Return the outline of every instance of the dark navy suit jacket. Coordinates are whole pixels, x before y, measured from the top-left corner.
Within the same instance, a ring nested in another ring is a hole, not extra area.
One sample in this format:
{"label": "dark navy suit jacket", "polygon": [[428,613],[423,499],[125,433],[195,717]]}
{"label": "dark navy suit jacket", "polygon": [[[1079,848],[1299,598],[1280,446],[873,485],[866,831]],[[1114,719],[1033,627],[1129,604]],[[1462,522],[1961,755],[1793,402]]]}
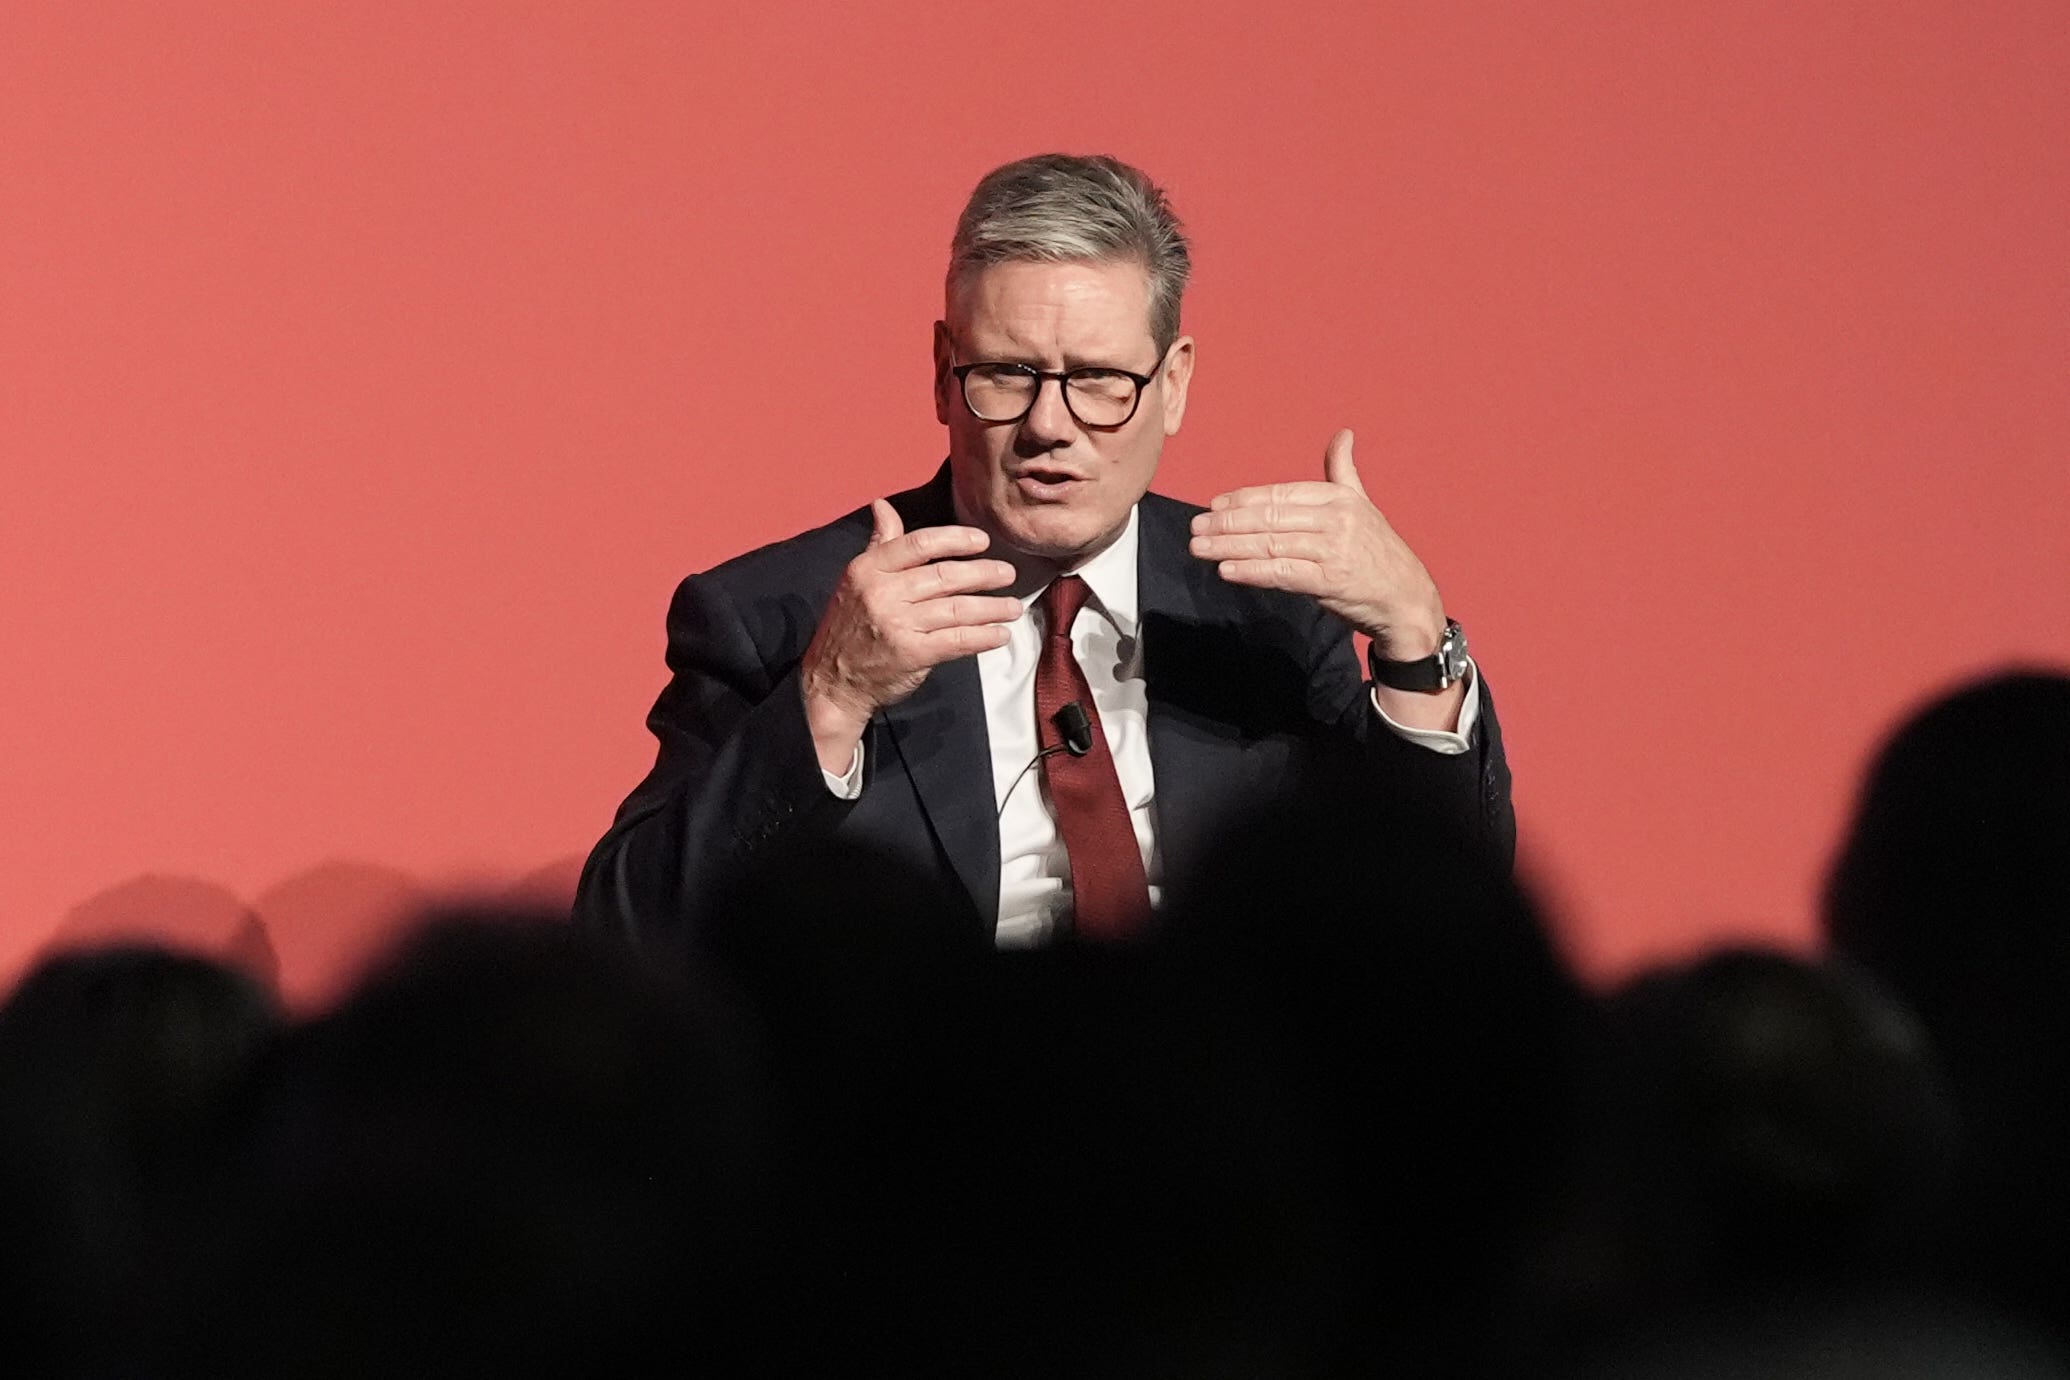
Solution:
{"label": "dark navy suit jacket", "polygon": [[[852,859],[860,849],[934,889],[924,900],[986,940],[996,919],[1000,859],[989,743],[976,662],[968,657],[935,668],[917,692],[873,719],[865,737],[865,784],[857,801],[837,800],[824,783],[803,710],[799,664],[844,567],[866,547],[873,523],[866,507],[831,524],[747,554],[681,582],[669,611],[667,659],[674,676],[648,715],[659,757],[589,858],[577,895],[577,919],[645,945],[691,939],[716,895],[762,866],[807,866],[830,844]],[[1347,628],[1306,597],[1231,585],[1186,549],[1195,508],[1151,493],[1139,506],[1139,601],[1159,849],[1166,879],[1188,876],[1227,819],[1280,797],[1315,763],[1351,764],[1398,804],[1452,824],[1509,864],[1516,830],[1499,727],[1486,683],[1472,751],[1450,757],[1404,741],[1374,715]],[[955,522],[946,466],[930,484],[891,497],[907,529]]]}

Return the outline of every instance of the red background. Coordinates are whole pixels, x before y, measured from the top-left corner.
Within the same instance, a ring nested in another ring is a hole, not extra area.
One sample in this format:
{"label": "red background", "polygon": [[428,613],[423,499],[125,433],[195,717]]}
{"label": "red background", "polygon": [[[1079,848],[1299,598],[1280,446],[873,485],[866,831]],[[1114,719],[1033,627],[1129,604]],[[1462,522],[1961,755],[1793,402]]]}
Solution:
{"label": "red background", "polygon": [[290,996],[320,999],[417,895],[458,886],[558,894],[652,754],[640,720],[661,682],[662,609],[678,576],[925,477],[944,448],[927,393],[929,334],[952,217],[983,170],[1035,150],[1113,151],[1164,181],[1196,237],[1199,379],[1159,487],[1196,500],[1241,483],[1315,474],[1332,429],[1354,426],[1369,487],[1438,577],[1497,688],[1512,744],[1525,854],[1577,959],[1598,976],[1725,937],[1808,942],[1817,886],[1866,755],[1898,716],[1956,679],[2011,660],[2070,661],[2070,14],[2036,3],[1178,5],[87,4],[13,0],[0,14],[0,979],[50,941],[152,928],[249,951],[261,916]]}

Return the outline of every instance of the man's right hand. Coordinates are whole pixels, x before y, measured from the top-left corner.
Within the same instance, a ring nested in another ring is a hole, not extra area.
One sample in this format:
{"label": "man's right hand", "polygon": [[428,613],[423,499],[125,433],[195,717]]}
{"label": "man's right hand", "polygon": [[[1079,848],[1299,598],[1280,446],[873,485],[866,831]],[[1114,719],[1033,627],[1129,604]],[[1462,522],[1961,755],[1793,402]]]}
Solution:
{"label": "man's right hand", "polygon": [[981,592],[1009,587],[1015,577],[1012,565],[999,559],[973,559],[989,546],[989,537],[979,529],[961,526],[926,527],[908,534],[888,501],[872,501],[874,528],[868,547],[847,566],[802,661],[803,699],[821,768],[838,776],[848,772],[869,719],[879,710],[912,695],[935,665],[1006,644],[1008,625],[1023,615],[1020,599]]}

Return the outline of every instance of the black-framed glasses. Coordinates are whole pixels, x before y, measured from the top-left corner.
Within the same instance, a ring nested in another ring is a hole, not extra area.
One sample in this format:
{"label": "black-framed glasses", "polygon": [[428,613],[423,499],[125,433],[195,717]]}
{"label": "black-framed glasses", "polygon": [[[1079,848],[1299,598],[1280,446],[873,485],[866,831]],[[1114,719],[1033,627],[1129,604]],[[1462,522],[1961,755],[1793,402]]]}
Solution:
{"label": "black-framed glasses", "polygon": [[995,423],[1018,422],[1031,411],[1046,381],[1057,380],[1067,409],[1078,423],[1089,428],[1112,429],[1129,423],[1140,405],[1143,389],[1156,377],[1106,366],[1086,366],[1064,371],[1043,371],[1020,363],[980,362],[953,366],[950,372],[958,379],[968,409],[980,420]]}

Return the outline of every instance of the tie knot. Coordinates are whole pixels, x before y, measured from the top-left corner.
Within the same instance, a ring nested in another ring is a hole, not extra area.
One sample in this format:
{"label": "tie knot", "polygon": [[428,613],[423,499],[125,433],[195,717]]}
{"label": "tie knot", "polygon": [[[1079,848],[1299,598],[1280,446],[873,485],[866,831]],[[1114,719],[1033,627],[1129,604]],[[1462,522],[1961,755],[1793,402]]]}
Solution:
{"label": "tie knot", "polygon": [[1042,600],[1047,624],[1046,635],[1053,639],[1067,639],[1076,617],[1088,598],[1090,591],[1083,579],[1074,575],[1061,575],[1054,580],[1045,591]]}

